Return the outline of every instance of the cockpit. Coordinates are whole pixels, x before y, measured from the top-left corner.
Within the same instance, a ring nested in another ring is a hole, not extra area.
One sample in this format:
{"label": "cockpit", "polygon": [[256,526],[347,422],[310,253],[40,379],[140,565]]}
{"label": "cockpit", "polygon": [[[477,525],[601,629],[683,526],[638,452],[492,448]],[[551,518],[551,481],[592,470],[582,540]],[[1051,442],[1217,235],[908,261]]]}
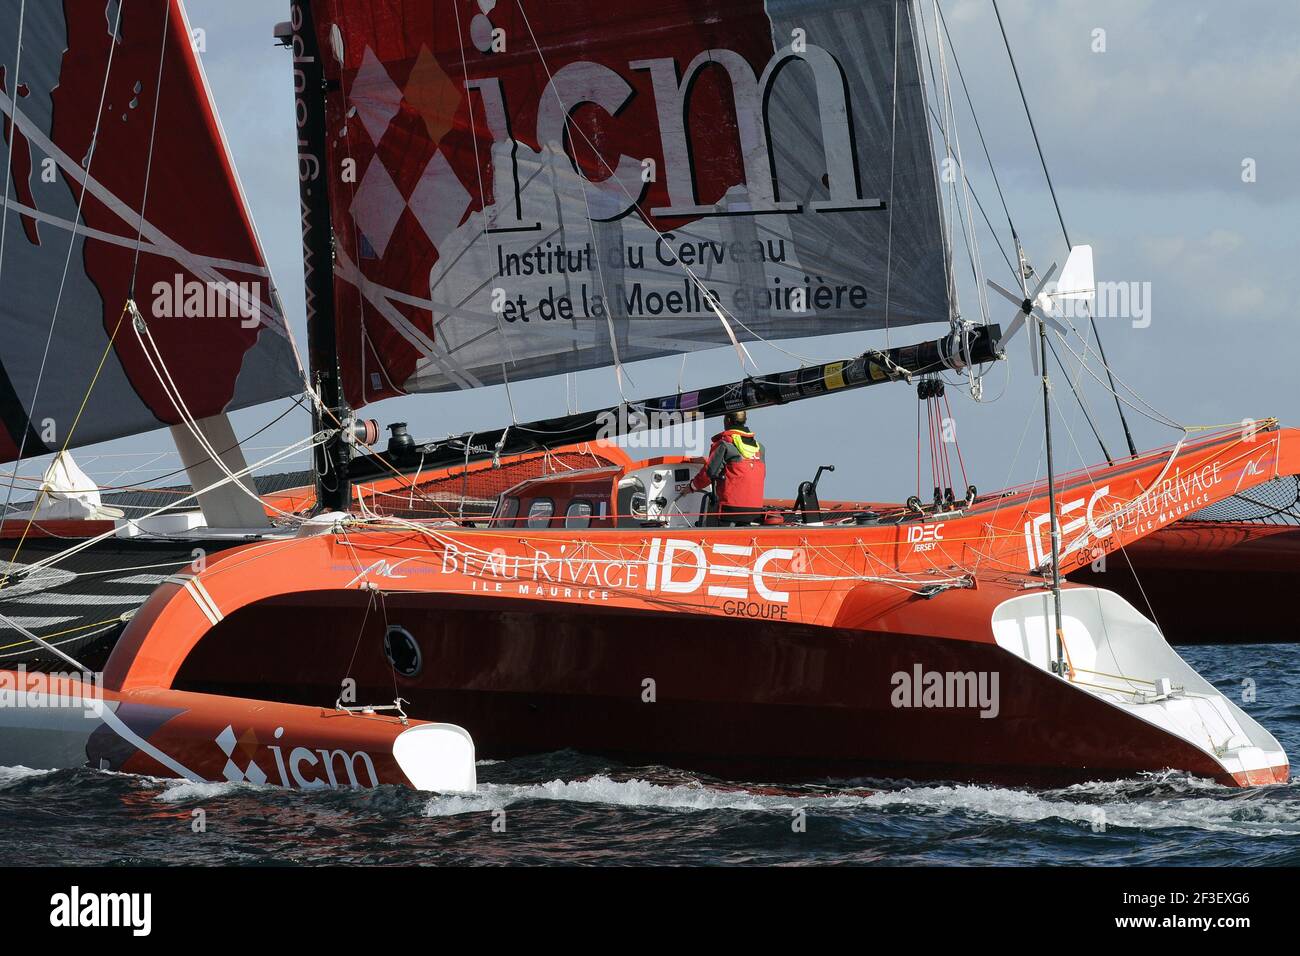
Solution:
{"label": "cockpit", "polygon": [[639,462],[629,466],[614,465],[531,478],[503,492],[490,521],[493,526],[529,528],[563,528],[698,527],[704,515],[707,493],[689,490],[689,483],[704,465],[700,459],[669,457]]}
{"label": "cockpit", "polygon": [[[494,527],[529,529],[674,528],[706,527],[717,522],[712,494],[691,489],[690,483],[705,464],[701,458],[662,457],[621,465],[612,465],[550,474],[526,480],[502,492],[489,523]],[[853,502],[819,503],[817,487],[823,473],[835,470],[831,465],[820,466],[813,480],[801,482],[794,499],[769,499],[762,514],[754,516],[755,525],[827,525],[892,523],[910,518],[910,507]]]}

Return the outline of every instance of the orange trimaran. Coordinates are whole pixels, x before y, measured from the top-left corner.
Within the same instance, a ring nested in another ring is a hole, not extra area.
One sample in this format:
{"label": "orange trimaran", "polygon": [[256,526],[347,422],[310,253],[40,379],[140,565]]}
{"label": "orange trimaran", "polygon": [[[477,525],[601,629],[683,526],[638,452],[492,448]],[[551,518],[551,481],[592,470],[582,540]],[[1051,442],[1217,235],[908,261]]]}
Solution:
{"label": "orange trimaran", "polygon": [[[302,374],[177,0],[110,4],[108,25],[66,15],[58,4],[0,17],[0,57],[10,174],[0,252],[1,320],[17,332],[0,345],[0,444],[9,460],[60,452],[26,515],[9,516],[0,621],[12,637],[0,676],[0,762],[309,787],[397,785],[472,790],[475,759],[567,748],[756,778],[841,775],[1021,782],[1083,781],[1172,768],[1238,786],[1285,782],[1289,763],[1276,739],[1179,657],[1154,622],[1116,593],[1063,580],[1199,511],[1300,471],[1300,436],[1271,420],[1229,430],[1186,430],[1176,444],[1068,474],[1054,473],[1047,354],[1095,300],[1091,247],[1073,246],[1061,270],[1035,274],[1016,239],[1012,291],[986,279],[976,251],[969,181],[934,171],[962,168],[948,80],[949,44],[939,8],[905,2],[715,0],[579,3],[562,14],[518,0],[295,1],[277,34],[293,54],[311,370]],[[771,499],[750,525],[719,526],[709,498],[688,488],[700,457],[633,455],[611,437],[887,383],[911,383],[931,409],[962,384],[979,399],[983,374],[1023,328],[1043,385],[1047,478],[991,494],[956,481],[938,430],[930,442],[934,492],[901,503],[819,501],[814,478],[791,500]],[[488,386],[609,366],[625,388],[625,363],[718,346],[735,349],[742,378],[656,398],[422,443],[396,425],[386,447],[356,408],[394,395]],[[194,492],[125,517],[84,481],[66,449],[170,424]],[[241,449],[225,413],[287,395],[304,395],[313,412],[312,457],[312,481],[259,489]],[[930,323],[948,326],[939,338],[772,374],[755,372],[747,344]],[[961,240],[976,279],[1015,303],[1008,329],[959,316],[954,261]],[[30,173],[48,159],[59,176],[36,186]]]}

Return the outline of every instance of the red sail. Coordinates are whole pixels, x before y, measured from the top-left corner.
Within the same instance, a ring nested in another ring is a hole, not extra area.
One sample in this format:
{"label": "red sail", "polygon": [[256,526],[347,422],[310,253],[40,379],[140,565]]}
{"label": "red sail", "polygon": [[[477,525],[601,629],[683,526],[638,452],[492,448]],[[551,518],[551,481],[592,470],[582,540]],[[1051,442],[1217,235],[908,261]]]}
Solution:
{"label": "red sail", "polygon": [[[12,153],[0,266],[0,365],[0,457],[5,460],[100,441],[176,423],[182,418],[159,379],[169,374],[189,415],[202,418],[302,391],[299,363],[191,39],[190,29],[178,0],[137,0],[87,4],[70,1],[7,6],[0,16],[0,105],[5,115],[5,150]],[[133,296],[157,350],[152,368],[138,331],[123,309]]]}
{"label": "red sail", "polygon": [[801,337],[950,319],[941,223],[909,5],[895,0],[458,0],[315,0],[313,14],[330,87],[328,149],[335,234],[338,340],[347,396],[353,406],[400,393],[473,387],[725,345],[732,339]]}

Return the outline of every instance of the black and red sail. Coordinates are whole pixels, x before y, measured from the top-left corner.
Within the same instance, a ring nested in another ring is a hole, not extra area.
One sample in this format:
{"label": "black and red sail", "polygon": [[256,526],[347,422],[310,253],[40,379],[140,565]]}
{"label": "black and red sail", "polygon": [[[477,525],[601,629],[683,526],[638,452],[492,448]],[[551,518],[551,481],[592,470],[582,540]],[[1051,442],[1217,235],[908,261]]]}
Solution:
{"label": "black and red sail", "polygon": [[0,461],[100,441],[177,423],[180,416],[149,363],[123,309],[133,296],[189,414],[198,419],[302,391],[301,369],[178,0],[66,2],[8,3],[0,10],[0,109],[4,117],[0,170],[9,169],[0,267]]}
{"label": "black and red sail", "polygon": [[312,9],[330,86],[327,147],[335,234],[338,340],[347,396],[353,406],[396,394],[477,386],[615,364],[758,338],[779,339],[950,320],[942,226],[910,7],[895,0],[399,0],[316,0]]}

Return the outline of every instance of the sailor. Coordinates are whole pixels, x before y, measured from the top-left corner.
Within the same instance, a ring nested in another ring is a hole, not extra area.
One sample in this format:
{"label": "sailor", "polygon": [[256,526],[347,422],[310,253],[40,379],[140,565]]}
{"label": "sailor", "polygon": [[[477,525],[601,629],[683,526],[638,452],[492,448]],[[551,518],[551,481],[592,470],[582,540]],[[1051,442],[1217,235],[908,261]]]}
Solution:
{"label": "sailor", "polygon": [[707,462],[690,483],[690,491],[704,491],[712,484],[721,524],[744,525],[758,523],[764,515],[764,495],[765,465],[763,449],[752,432],[747,429],[745,410],[727,412],[724,418],[724,431],[714,436]]}

